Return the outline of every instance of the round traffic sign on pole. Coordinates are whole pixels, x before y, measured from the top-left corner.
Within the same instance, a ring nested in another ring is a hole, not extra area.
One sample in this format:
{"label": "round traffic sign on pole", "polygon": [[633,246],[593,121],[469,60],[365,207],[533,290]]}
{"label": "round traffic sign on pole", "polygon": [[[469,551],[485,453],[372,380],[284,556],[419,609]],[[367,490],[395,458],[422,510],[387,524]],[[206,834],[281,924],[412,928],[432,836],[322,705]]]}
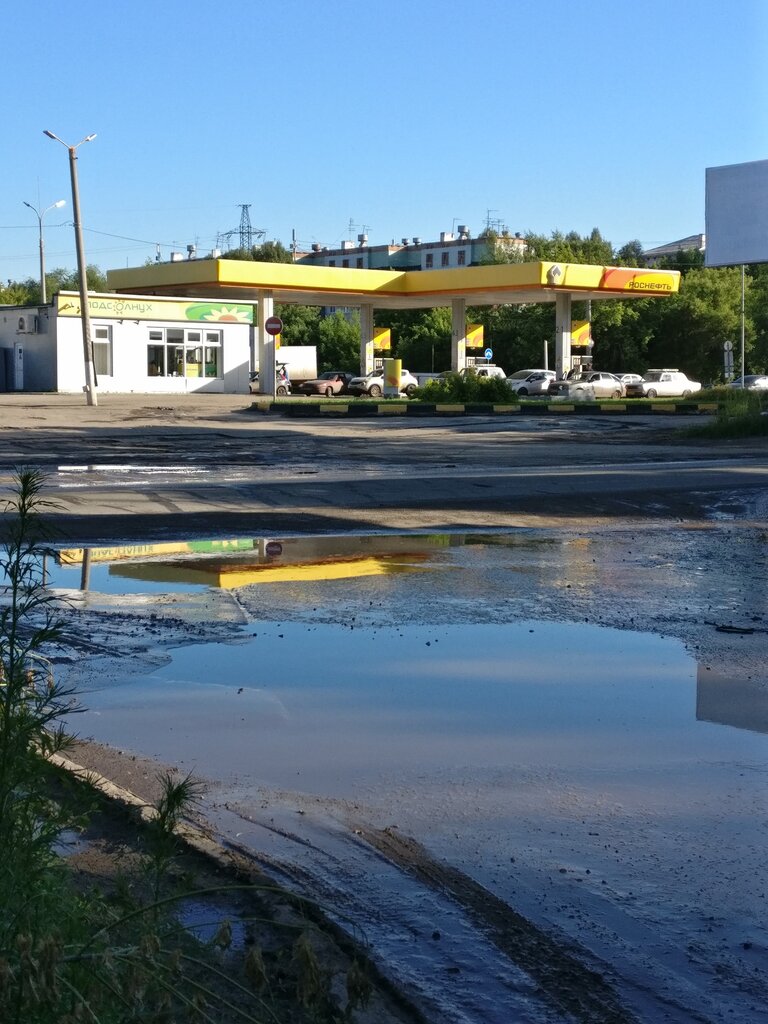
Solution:
{"label": "round traffic sign on pole", "polygon": [[493,350],[490,348],[486,348],[484,353],[485,359],[490,360],[493,356]]}
{"label": "round traffic sign on pole", "polygon": [[264,327],[265,331],[272,336],[280,334],[283,327],[283,322],[278,316],[271,316],[265,320]]}

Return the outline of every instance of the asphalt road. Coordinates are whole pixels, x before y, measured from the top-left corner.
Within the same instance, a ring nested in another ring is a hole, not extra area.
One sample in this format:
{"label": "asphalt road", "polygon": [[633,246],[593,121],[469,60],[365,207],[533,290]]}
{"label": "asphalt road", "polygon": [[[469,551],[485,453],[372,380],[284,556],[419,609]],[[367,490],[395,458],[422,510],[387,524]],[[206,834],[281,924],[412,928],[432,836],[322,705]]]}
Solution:
{"label": "asphalt road", "polygon": [[683,436],[692,417],[577,416],[406,419],[291,419],[255,411],[246,396],[102,396],[98,408],[87,407],[79,396],[4,395],[0,397],[0,489],[9,496],[14,466],[35,465],[46,471],[48,495],[57,503],[56,524],[72,539],[90,540],[198,534],[340,532],[349,530],[510,528],[584,518],[593,523],[642,518],[689,520],[721,516],[742,518],[760,515],[768,481],[765,440],[713,443]]}

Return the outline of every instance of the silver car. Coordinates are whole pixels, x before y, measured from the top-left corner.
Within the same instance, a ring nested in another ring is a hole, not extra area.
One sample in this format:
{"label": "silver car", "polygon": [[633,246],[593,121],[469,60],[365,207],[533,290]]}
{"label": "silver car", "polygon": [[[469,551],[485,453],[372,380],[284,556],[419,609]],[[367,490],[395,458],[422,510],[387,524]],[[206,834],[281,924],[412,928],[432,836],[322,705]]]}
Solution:
{"label": "silver car", "polygon": [[620,398],[624,396],[625,390],[624,384],[613,374],[605,372],[589,371],[569,379],[556,381],[550,385],[549,393],[551,397],[558,397],[583,400],[605,398]]}
{"label": "silver car", "polygon": [[745,375],[747,376],[737,378],[729,383],[729,387],[735,389],[741,389],[761,391],[768,390],[768,375]]}
{"label": "silver car", "polygon": [[538,369],[534,370],[520,370],[505,379],[510,389],[522,397],[533,395],[545,395],[549,394],[550,383],[556,379],[556,372],[549,370]]}

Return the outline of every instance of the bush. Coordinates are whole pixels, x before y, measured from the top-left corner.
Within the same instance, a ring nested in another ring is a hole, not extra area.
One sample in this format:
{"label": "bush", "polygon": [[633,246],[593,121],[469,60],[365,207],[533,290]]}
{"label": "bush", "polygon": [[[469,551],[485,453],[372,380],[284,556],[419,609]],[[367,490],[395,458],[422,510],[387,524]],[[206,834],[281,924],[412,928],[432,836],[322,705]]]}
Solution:
{"label": "bush", "polygon": [[472,373],[463,374],[453,373],[439,379],[429,381],[415,392],[413,397],[422,401],[438,403],[483,403],[492,404],[496,403],[511,404],[519,402],[517,394],[512,392],[504,379],[498,378],[480,377]]}

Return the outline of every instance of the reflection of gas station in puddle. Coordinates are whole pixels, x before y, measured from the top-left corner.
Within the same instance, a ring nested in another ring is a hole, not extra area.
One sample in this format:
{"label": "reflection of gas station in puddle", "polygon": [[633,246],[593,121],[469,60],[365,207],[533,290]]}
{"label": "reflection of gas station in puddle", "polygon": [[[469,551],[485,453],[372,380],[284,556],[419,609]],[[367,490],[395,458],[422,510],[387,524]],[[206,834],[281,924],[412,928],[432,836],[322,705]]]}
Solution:
{"label": "reflection of gas station in puddle", "polygon": [[72,565],[90,562],[108,562],[110,576],[162,583],[186,583],[228,589],[267,583],[331,580],[419,571],[426,569],[422,564],[435,549],[462,543],[456,536],[438,535],[406,536],[381,536],[288,538],[280,540],[262,538],[217,541],[177,542],[91,549],[65,549],[57,553],[59,564]]}

